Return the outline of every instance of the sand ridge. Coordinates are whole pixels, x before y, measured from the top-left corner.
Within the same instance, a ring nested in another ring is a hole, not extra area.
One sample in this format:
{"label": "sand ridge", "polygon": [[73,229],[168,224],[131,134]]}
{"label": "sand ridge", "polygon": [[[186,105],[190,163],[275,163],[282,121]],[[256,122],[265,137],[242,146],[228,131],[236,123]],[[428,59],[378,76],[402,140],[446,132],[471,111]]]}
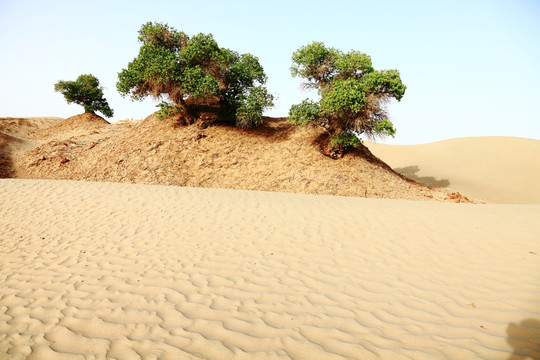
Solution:
{"label": "sand ridge", "polygon": [[404,178],[391,170],[388,166],[370,153],[369,149],[361,147],[350,152],[342,159],[335,161],[321,154],[317,142],[323,133],[319,128],[294,126],[282,118],[265,118],[264,125],[256,129],[244,130],[223,124],[202,128],[198,126],[182,126],[172,119],[160,120],[154,114],[141,121],[108,124],[103,120],[90,121],[80,115],[33,133],[25,138],[27,151],[10,151],[8,161],[3,166],[5,177],[97,181],[269,191],[347,196],[464,202],[470,201],[466,197],[448,189],[431,189]]}
{"label": "sand ridge", "polygon": [[2,179],[0,183],[0,352],[5,359],[96,358],[129,359],[446,359],[519,359],[540,357],[540,288],[539,205],[478,205],[337,197],[233,190],[64,181]]}
{"label": "sand ridge", "polygon": [[495,203],[540,203],[540,140],[513,137],[493,136],[486,137],[471,137],[452,139],[432,143],[416,145],[389,145],[377,143],[366,143],[370,150],[397,171],[406,176],[426,185],[453,189],[472,197]]}

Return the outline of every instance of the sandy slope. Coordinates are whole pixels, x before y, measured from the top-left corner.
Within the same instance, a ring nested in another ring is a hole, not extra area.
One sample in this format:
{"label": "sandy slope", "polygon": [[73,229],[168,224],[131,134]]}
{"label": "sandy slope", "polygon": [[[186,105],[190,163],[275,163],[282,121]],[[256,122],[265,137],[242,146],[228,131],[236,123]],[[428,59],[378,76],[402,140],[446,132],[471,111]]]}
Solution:
{"label": "sandy slope", "polygon": [[244,130],[224,124],[202,128],[196,125],[183,126],[173,119],[160,120],[153,114],[143,121],[109,123],[95,115],[84,114],[75,116],[29,132],[24,130],[35,125],[32,119],[0,119],[0,137],[4,134],[20,138],[20,144],[16,146],[10,137],[0,149],[0,177],[118,182],[129,183],[287,192],[378,198],[395,198],[413,200],[433,200],[467,202],[465,197],[445,189],[430,189],[402,177],[376,158],[364,146],[351,152],[337,162],[321,154],[318,142],[325,131],[317,128],[294,126],[281,118],[266,118],[263,126],[256,129]]}
{"label": "sandy slope", "polygon": [[472,197],[498,203],[540,203],[540,140],[510,137],[474,137],[453,139],[420,145],[410,145],[404,146],[367,143],[367,145],[372,152],[400,173],[419,182],[430,186],[447,187]]}
{"label": "sandy slope", "polygon": [[61,359],[304,359],[509,359],[540,358],[540,221],[540,205],[479,205],[353,198],[244,191],[83,182],[4,179],[0,181],[0,350],[0,358]]}

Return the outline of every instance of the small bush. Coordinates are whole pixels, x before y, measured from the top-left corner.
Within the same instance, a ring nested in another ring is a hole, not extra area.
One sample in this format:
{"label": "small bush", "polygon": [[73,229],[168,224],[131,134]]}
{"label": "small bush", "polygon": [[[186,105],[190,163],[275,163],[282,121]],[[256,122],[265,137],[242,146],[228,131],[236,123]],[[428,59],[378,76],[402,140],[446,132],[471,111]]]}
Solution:
{"label": "small bush", "polygon": [[355,147],[360,145],[362,143],[360,139],[353,133],[349,132],[339,134],[333,136],[330,141],[330,145],[332,148],[341,147],[345,150],[346,150],[351,147]]}
{"label": "small bush", "polygon": [[155,106],[160,108],[161,109],[157,111],[157,116],[159,120],[163,120],[168,117],[178,114],[183,111],[183,109],[179,107],[169,103],[165,102],[162,102]]}
{"label": "small bush", "polygon": [[212,34],[198,34],[192,37],[165,24],[149,22],[140,27],[138,40],[142,43],[138,55],[118,75],[117,89],[122,96],[129,96],[134,100],[141,100],[149,96],[159,99],[168,98],[173,104],[160,104],[159,116],[164,117],[177,109],[190,113],[191,109],[203,106],[217,107],[224,120],[231,121],[241,127],[255,126],[262,123],[262,113],[265,108],[272,106],[273,97],[266,90],[265,85],[267,78],[257,57],[250,54],[240,54],[232,50],[219,47]]}
{"label": "small bush", "polygon": [[55,91],[63,94],[68,104],[73,102],[84,107],[85,112],[92,113],[99,111],[107,117],[113,117],[113,111],[104,97],[102,89],[99,84],[99,80],[91,74],[84,74],[86,75],[81,75],[74,81],[58,81],[54,87]]}
{"label": "small bush", "polygon": [[320,125],[329,133],[329,143],[324,146],[325,154],[341,154],[349,147],[359,146],[360,142],[358,135],[364,135],[370,138],[389,136],[394,136],[396,131],[391,122],[386,111],[386,105],[392,99],[401,100],[406,89],[397,70],[375,70],[368,55],[361,52],[352,50],[346,53],[333,48],[328,48],[321,42],[315,42],[299,48],[292,56],[293,63],[291,70],[292,75],[301,77],[307,80],[304,87],[317,89],[321,99],[318,103],[306,99],[300,104],[291,106],[289,113],[289,121],[296,125],[305,125],[309,123]]}

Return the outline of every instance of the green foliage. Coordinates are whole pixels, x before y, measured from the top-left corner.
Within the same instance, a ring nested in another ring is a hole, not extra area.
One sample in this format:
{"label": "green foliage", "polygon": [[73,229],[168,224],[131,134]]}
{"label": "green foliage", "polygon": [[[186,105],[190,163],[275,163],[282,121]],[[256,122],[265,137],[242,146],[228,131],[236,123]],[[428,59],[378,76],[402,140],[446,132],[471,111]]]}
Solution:
{"label": "green foliage", "polygon": [[402,83],[398,70],[384,70],[378,71],[373,68],[371,59],[367,54],[352,50],[346,53],[332,48],[328,48],[321,42],[314,42],[300,48],[291,55],[293,63],[291,70],[292,75],[301,77],[307,80],[306,87],[312,87],[317,89],[322,99],[317,103],[304,100],[301,104],[291,106],[289,113],[289,121],[298,125],[304,125],[308,123],[322,124],[331,136],[330,146],[357,146],[359,141],[356,134],[363,134],[370,138],[378,136],[394,136],[395,130],[386,113],[385,105],[391,99],[401,100],[407,87]]}
{"label": "green foliage", "polygon": [[375,128],[375,132],[378,133],[383,134],[394,137],[396,130],[393,125],[389,120],[385,119],[382,120],[376,123]]}
{"label": "green foliage", "polygon": [[261,86],[258,86],[250,88],[247,94],[243,94],[242,98],[236,111],[236,125],[243,128],[259,126],[263,123],[262,113],[266,107],[273,105],[273,96],[267,92],[267,89]]}
{"label": "green foliage", "polygon": [[148,22],[143,25],[139,31],[139,35],[138,40],[144,44],[151,43],[161,47],[170,49],[174,51],[177,51],[181,49],[187,44],[188,38],[185,33],[176,31],[174,28],[171,28],[166,24]]}
{"label": "green foliage", "polygon": [[222,55],[221,50],[211,34],[205,34],[199,33],[188,40],[186,47],[181,50],[180,56],[185,63],[187,68],[199,66],[207,68],[215,66],[221,66]]}
{"label": "green foliage", "polygon": [[73,102],[84,107],[85,112],[92,113],[99,111],[107,117],[113,117],[113,110],[109,107],[108,103],[104,97],[102,89],[99,84],[99,80],[91,74],[82,74],[74,81],[58,81],[54,87],[55,91],[63,94],[68,104]]}
{"label": "green foliage", "polygon": [[400,101],[405,93],[406,87],[401,81],[400,75],[397,70],[382,70],[380,71],[373,71],[367,74],[364,81],[365,86],[375,95],[385,95],[393,97],[397,100]]}
{"label": "green foliage", "polygon": [[365,86],[354,78],[343,79],[337,79],[332,82],[332,86],[329,86],[322,89],[321,109],[324,114],[330,116],[344,117],[351,113],[358,113],[362,111],[367,101],[366,89]]}
{"label": "green foliage", "polygon": [[195,98],[201,98],[218,95],[219,91],[219,82],[214,78],[208,74],[199,66],[197,66],[190,68],[186,68],[183,73],[181,78],[180,89],[183,93]]}
{"label": "green foliage", "polygon": [[372,64],[371,57],[364,53],[357,51],[352,50],[347,53],[339,53],[339,55],[335,61],[335,68],[340,77],[344,79],[351,78],[359,79],[365,74],[370,73],[374,71]]}
{"label": "green foliage", "polygon": [[288,120],[295,125],[301,125],[303,126],[319,118],[321,113],[320,104],[306,98],[301,104],[292,105],[289,111],[289,115]]}
{"label": "green foliage", "polygon": [[345,132],[333,136],[330,141],[330,146],[333,148],[339,147],[341,145],[345,151],[348,147],[355,147],[361,144],[361,141],[354,133],[350,132]]}
{"label": "green foliage", "polygon": [[157,111],[157,115],[159,120],[163,120],[168,117],[175,115],[183,111],[182,110],[182,109],[176,106],[166,102],[162,102],[157,105],[157,106],[161,109]]}
{"label": "green foliage", "polygon": [[306,46],[303,46],[293,53],[292,59],[294,64],[291,67],[291,72],[293,76],[297,76],[305,78],[309,81],[314,83],[313,86],[322,86],[332,79],[334,75],[334,65],[335,59],[339,56],[339,52],[332,48],[326,48],[322,42],[314,42]]}
{"label": "green foliage", "polygon": [[139,40],[142,44],[138,56],[124,69],[118,74],[117,88],[121,95],[130,97],[134,100],[141,100],[148,96],[171,101],[177,107],[188,111],[186,100],[190,99],[189,106],[212,105],[220,108],[222,114],[231,119],[240,126],[254,126],[261,123],[263,110],[272,105],[273,96],[263,87],[267,80],[263,69],[256,57],[250,54],[239,54],[234,51],[219,47],[211,34],[198,34],[190,38],[184,33],[165,24],[148,22],[142,26],[139,32]]}
{"label": "green foliage", "polygon": [[[236,119],[236,124],[242,127],[261,125],[262,121],[262,112],[267,108],[273,105],[273,96],[267,92],[266,88],[262,86],[266,81],[266,76],[262,67],[256,57],[250,54],[241,54],[227,49],[225,53],[228,60],[229,66],[223,80],[223,85],[220,94],[220,104],[226,114],[230,115]],[[251,120],[246,119],[248,116],[256,116]],[[243,119],[237,119],[240,114]]]}

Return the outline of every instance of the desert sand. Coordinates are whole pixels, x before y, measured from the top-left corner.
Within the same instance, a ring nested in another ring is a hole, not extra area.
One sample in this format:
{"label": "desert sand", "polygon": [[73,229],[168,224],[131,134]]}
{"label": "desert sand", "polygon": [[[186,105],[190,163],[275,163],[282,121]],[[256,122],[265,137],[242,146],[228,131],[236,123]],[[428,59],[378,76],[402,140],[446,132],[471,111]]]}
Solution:
{"label": "desert sand", "polygon": [[392,200],[270,192],[94,182],[47,180],[0,179],[0,359],[459,359],[540,359],[540,204],[458,204],[429,201]]}
{"label": "desert sand", "polygon": [[225,126],[183,127],[151,116],[143,121],[114,123],[87,114],[68,118],[1,118],[0,128],[0,359],[512,359],[540,359],[540,180],[538,140],[507,138],[455,139],[437,143],[411,146],[393,146],[368,143],[335,162],[317,152],[321,134],[317,129],[293,127],[282,119],[267,119],[261,129],[244,131]]}
{"label": "desert sand", "polygon": [[371,151],[398,172],[425,185],[452,189],[473,198],[481,199],[494,203],[540,203],[540,140],[522,138],[494,136],[490,137],[472,137],[452,139],[427,144],[413,145],[389,145],[378,143],[366,143]]}
{"label": "desert sand", "polygon": [[263,126],[255,129],[242,130],[223,123],[205,127],[183,125],[174,119],[160,120],[154,115],[139,121],[124,121],[110,124],[96,115],[82,114],[67,119],[21,118],[0,118],[0,177],[114,182],[265,191],[396,199],[466,202],[483,199],[470,199],[449,189],[426,187],[401,176],[376,157],[364,146],[351,151],[342,159],[336,161],[320,154],[320,141],[325,131],[319,128],[294,126],[282,118],[266,118]]}

